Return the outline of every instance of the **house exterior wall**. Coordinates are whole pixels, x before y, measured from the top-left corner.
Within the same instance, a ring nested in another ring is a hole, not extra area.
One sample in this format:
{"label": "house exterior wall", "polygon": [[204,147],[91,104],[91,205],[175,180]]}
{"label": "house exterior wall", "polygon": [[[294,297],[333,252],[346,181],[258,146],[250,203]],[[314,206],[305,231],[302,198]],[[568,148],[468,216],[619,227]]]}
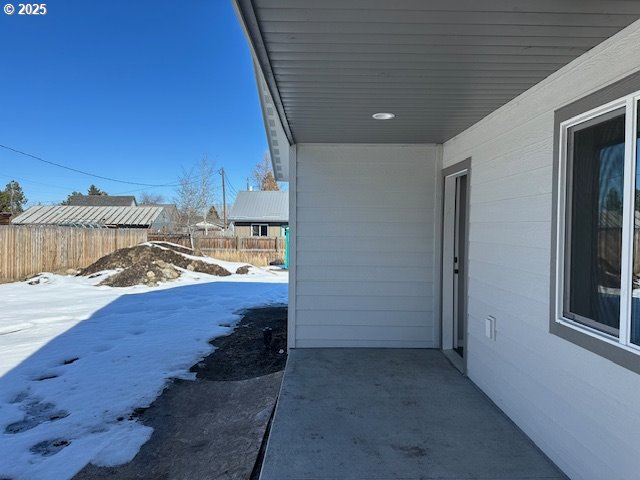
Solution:
{"label": "house exterior wall", "polygon": [[241,222],[235,222],[234,227],[234,232],[236,236],[243,237],[251,237],[251,226],[253,223],[258,224],[268,224],[268,237],[281,237],[283,236],[281,232],[282,226],[286,226],[286,224],[263,222],[256,221],[256,222],[247,223]]}
{"label": "house exterior wall", "polygon": [[[470,190],[468,335],[468,376],[503,409],[570,477],[575,479],[636,478],[640,475],[640,376],[597,355],[549,333],[551,256],[554,111],[640,69],[640,22],[636,22],[445,144],[443,155],[444,168],[471,156],[472,172]],[[485,336],[485,317],[495,316],[497,333],[494,341]]]}
{"label": "house exterior wall", "polygon": [[295,232],[292,257],[292,300],[290,304],[290,324],[294,333],[290,346],[299,347],[437,347],[434,317],[434,269],[436,201],[436,180],[440,165],[441,148],[433,145],[353,145],[297,144],[290,167],[291,227]]}
{"label": "house exterior wall", "polygon": [[175,223],[166,209],[162,211],[162,212],[149,227],[150,231],[172,231],[175,226]]}

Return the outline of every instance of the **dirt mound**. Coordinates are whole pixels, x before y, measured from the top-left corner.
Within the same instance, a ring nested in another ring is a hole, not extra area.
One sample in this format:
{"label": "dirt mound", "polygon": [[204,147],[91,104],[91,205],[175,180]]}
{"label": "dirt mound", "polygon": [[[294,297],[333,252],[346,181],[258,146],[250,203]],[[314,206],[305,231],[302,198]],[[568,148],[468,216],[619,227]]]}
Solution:
{"label": "dirt mound", "polygon": [[171,250],[182,253],[192,255],[197,255],[197,253],[191,248],[181,245],[169,242],[163,241],[153,241],[152,244],[171,249]]}
{"label": "dirt mound", "polygon": [[151,244],[144,244],[118,250],[105,256],[81,271],[80,275],[88,276],[104,270],[122,269],[122,271],[114,274],[99,284],[118,287],[132,286],[140,284],[153,285],[178,278],[182,274],[178,268],[219,276],[228,276],[232,273],[218,265],[185,257],[182,253],[190,253],[190,249],[161,242],[158,247]]}

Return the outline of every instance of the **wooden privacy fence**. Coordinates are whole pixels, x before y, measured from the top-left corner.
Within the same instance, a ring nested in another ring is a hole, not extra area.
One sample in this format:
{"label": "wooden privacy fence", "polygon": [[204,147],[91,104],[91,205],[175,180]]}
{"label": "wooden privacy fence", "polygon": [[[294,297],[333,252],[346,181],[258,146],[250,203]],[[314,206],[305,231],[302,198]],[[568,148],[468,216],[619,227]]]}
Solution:
{"label": "wooden privacy fence", "polygon": [[[258,266],[263,266],[273,263],[282,263],[285,258],[286,239],[282,237],[246,237],[203,235],[194,236],[195,249],[206,255],[223,260],[238,262],[243,262]],[[182,234],[149,234],[149,241],[165,241],[191,247],[189,235]]]}
{"label": "wooden privacy fence", "polygon": [[15,281],[43,271],[57,271],[84,268],[105,255],[118,249],[132,246],[147,241],[147,229],[99,229],[49,226],[15,226],[0,226],[0,281]]}
{"label": "wooden privacy fence", "polygon": [[[281,252],[284,254],[286,242],[285,237],[249,237],[207,236],[194,236],[194,242],[195,248],[205,253],[222,250],[252,252]],[[190,239],[188,235],[180,234],[148,234],[148,241],[165,241],[189,247],[191,247]]]}

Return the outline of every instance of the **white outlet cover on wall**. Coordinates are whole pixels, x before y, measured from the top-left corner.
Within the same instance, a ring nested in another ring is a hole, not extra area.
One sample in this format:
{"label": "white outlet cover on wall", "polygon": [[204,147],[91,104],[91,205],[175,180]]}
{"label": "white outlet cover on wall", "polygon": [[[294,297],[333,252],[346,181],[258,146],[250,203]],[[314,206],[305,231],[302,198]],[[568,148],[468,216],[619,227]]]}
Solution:
{"label": "white outlet cover on wall", "polygon": [[487,338],[494,339],[495,337],[495,317],[491,316],[488,316],[485,321],[485,334]]}

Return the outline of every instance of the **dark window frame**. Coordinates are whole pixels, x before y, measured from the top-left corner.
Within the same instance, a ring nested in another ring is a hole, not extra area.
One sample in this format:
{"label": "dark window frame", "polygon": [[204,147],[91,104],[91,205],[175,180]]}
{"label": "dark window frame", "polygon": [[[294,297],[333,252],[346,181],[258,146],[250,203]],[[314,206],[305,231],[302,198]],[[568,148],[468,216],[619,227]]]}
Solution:
{"label": "dark window frame", "polygon": [[[566,172],[563,189],[565,199],[564,210],[564,242],[562,246],[564,253],[563,278],[558,280],[563,282],[563,288],[559,293],[563,296],[562,313],[563,318],[587,327],[611,338],[619,338],[619,328],[610,327],[606,324],[572,310],[570,300],[573,294],[571,277],[573,276],[572,270],[573,216],[576,212],[573,205],[574,199],[575,180],[574,171],[576,167],[574,158],[576,145],[575,140],[575,135],[588,129],[594,128],[611,121],[621,116],[626,117],[626,109],[621,100],[603,112],[586,120],[578,119],[565,127],[561,126],[566,137],[564,144],[566,155],[564,159],[564,165]],[[584,220],[585,208],[576,208]],[[579,261],[578,265],[588,264],[591,262]],[[621,264],[623,259],[616,259],[616,264]],[[580,165],[579,170],[584,171],[585,165]],[[623,137],[625,126],[623,119],[622,132]],[[597,231],[590,238],[598,237]],[[617,313],[619,317],[620,307],[618,306]],[[598,218],[601,213],[598,209]],[[585,274],[584,270],[578,273]],[[577,275],[581,278],[585,275]]]}
{"label": "dark window frame", "polygon": [[640,91],[640,71],[559,109],[554,112],[553,177],[553,196],[551,248],[550,307],[549,329],[550,333],[592,352],[636,373],[640,373],[640,350],[621,344],[584,325],[573,325],[559,314],[563,307],[563,284],[559,282],[559,271],[562,271],[564,259],[564,231],[559,235],[560,229],[564,227],[564,220],[559,219],[564,212],[564,199],[560,197],[565,194],[564,185],[561,186],[562,160],[567,147],[566,129],[562,126],[569,120],[622,99]]}
{"label": "dark window frame", "polygon": [[[250,227],[251,229],[251,236],[259,238],[260,237],[268,237],[268,224],[258,223],[252,223]],[[258,227],[259,229],[259,233],[258,235],[254,234],[254,227]],[[262,233],[264,227],[264,236]]]}

